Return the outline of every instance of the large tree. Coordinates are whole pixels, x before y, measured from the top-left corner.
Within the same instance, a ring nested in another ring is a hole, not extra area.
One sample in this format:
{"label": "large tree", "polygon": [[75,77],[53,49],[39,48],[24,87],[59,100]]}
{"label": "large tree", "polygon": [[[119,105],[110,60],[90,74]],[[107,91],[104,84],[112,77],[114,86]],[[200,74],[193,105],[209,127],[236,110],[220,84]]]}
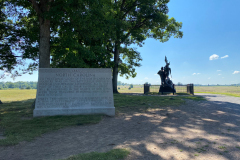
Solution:
{"label": "large tree", "polygon": [[[109,25],[113,19],[107,19],[108,15],[103,14],[108,11],[111,3],[107,0],[78,0],[74,1],[68,0],[60,0],[56,1],[52,0],[30,0],[26,1],[20,0],[13,0],[11,1],[5,1],[4,5],[9,8],[6,12],[9,16],[13,16],[16,20],[12,26],[17,32],[11,32],[11,37],[15,37],[18,42],[17,44],[7,40],[8,46],[12,46],[17,47],[18,51],[22,51],[22,55],[20,55],[23,59],[29,58],[33,60],[34,62],[30,64],[26,71],[33,71],[38,67],[43,68],[50,67],[50,54],[51,56],[51,67],[111,67],[109,62],[112,56],[107,50],[105,46],[107,42],[106,40],[111,38],[110,27],[114,25]],[[15,60],[17,56],[13,56],[14,60]],[[7,51],[11,51],[10,47]],[[7,67],[2,66],[2,69]]]}
{"label": "large tree", "polygon": [[117,81],[119,70],[119,62],[121,61],[120,56],[121,54],[126,55],[122,51],[122,45],[128,46],[132,44],[137,44],[140,46],[142,46],[145,39],[149,37],[157,39],[161,42],[166,42],[171,36],[175,36],[175,38],[181,38],[183,34],[180,30],[183,24],[178,22],[173,18],[169,18],[167,14],[168,10],[167,4],[170,0],[116,0],[112,3],[115,15],[114,16],[116,21],[115,26],[116,32],[116,38],[112,42],[114,46],[114,50],[113,51],[114,55],[113,78],[113,92],[117,93]]}
{"label": "large tree", "polygon": [[104,0],[78,0],[74,1],[66,0],[30,0],[26,1],[20,0],[14,0],[7,2],[17,9],[22,7],[24,9],[20,12],[26,16],[20,16],[19,21],[15,23],[16,34],[15,39],[19,40],[19,48],[23,50],[23,58],[30,58],[35,61],[29,66],[30,70],[36,69],[39,59],[39,67],[50,67],[50,54],[51,56],[51,67],[98,67],[102,68],[109,67],[113,69],[113,91],[117,93],[117,80],[119,72],[121,76],[126,75],[126,78],[136,76],[135,67],[140,65],[141,58],[140,54],[136,49],[129,47],[132,43],[141,46],[144,44],[144,40],[149,37],[157,39],[161,42],[166,42],[172,35],[176,38],[182,38],[182,33],[180,30],[182,24],[177,22],[174,18],[169,18],[167,14],[168,10],[167,4],[170,0],[116,0],[112,1]]}
{"label": "large tree", "polygon": [[52,50],[51,48],[52,64],[51,62],[52,67],[80,68],[111,68],[111,63],[112,53],[108,51],[108,47],[106,47],[109,39],[113,38],[114,34],[110,31],[114,31],[112,23],[111,15],[105,13],[110,10],[110,3],[105,0],[93,0],[80,4],[76,4],[75,2],[68,6],[68,8],[65,7],[66,12],[62,13],[62,22],[58,24],[57,36],[52,39]]}
{"label": "large tree", "polygon": [[12,71],[21,65],[24,66],[25,65],[23,60],[27,59],[31,59],[35,62],[29,64],[28,68],[22,69],[23,73],[32,73],[33,70],[36,70],[38,64],[40,68],[46,68],[50,67],[50,18],[48,17],[48,13],[53,0],[15,0],[1,0],[1,12],[4,16],[0,22],[1,27],[3,26],[5,30],[3,36],[1,36],[0,42],[1,48],[0,61],[5,62],[0,65],[0,69],[12,73],[13,79],[15,76],[22,75],[16,69],[14,74]]}
{"label": "large tree", "polygon": [[[180,30],[182,24],[177,22],[173,17],[169,19],[167,14],[168,10],[167,3],[170,1],[164,0],[165,1],[149,0],[137,0],[133,1],[129,0],[121,0],[119,1],[113,1],[110,3],[104,2],[105,8],[103,7],[101,11],[97,5],[88,5],[87,9],[84,11],[85,15],[78,16],[78,9],[71,8],[65,16],[65,19],[71,19],[67,24],[62,23],[59,31],[60,35],[55,44],[57,46],[64,46],[63,48],[59,47],[53,50],[53,63],[55,67],[111,67],[113,70],[113,91],[117,93],[117,79],[119,72],[121,76],[125,75],[127,77],[136,77],[135,67],[140,65],[139,61],[142,61],[140,54],[136,49],[129,47],[129,45],[134,44],[143,45],[143,41],[148,37],[154,38],[159,40],[162,42],[166,42],[173,35],[177,38],[182,38],[182,33]],[[76,23],[82,18],[85,22],[89,22],[92,25],[85,25],[88,23]],[[90,33],[93,33],[100,36],[94,36]],[[74,20],[71,15],[75,15]],[[83,26],[78,24],[85,24]]]}
{"label": "large tree", "polygon": [[[10,71],[11,70],[16,66],[18,61],[16,56],[12,51],[12,45],[18,42],[16,36],[12,36],[12,32],[13,34],[15,31],[15,27],[14,29],[12,21],[8,19],[8,17],[4,11],[5,9],[6,11],[5,5],[3,0],[0,0],[0,70]],[[2,74],[0,78],[4,77],[3,76]]]}

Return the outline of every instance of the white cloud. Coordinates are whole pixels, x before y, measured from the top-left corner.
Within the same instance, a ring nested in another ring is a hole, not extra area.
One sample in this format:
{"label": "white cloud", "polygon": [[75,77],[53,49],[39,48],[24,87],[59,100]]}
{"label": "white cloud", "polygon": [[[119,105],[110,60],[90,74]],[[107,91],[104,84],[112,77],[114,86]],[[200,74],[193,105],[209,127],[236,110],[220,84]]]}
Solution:
{"label": "white cloud", "polygon": [[240,72],[240,71],[234,71],[233,74],[239,74]]}
{"label": "white cloud", "polygon": [[220,75],[222,74],[217,74]]}
{"label": "white cloud", "polygon": [[211,79],[211,77],[207,78],[210,79]]}
{"label": "white cloud", "polygon": [[215,54],[214,54],[210,56],[209,59],[210,60],[215,60],[219,58],[219,56]]}
{"label": "white cloud", "polygon": [[11,74],[7,72],[3,73],[7,76],[9,76]]}
{"label": "white cloud", "polygon": [[222,57],[221,58],[221,59],[229,57],[230,56],[226,55]]}
{"label": "white cloud", "polygon": [[146,79],[148,79],[148,77],[143,78]]}
{"label": "white cloud", "polygon": [[220,71],[222,70],[218,70],[216,71]]}
{"label": "white cloud", "polygon": [[194,73],[191,75],[199,75],[201,73]]}

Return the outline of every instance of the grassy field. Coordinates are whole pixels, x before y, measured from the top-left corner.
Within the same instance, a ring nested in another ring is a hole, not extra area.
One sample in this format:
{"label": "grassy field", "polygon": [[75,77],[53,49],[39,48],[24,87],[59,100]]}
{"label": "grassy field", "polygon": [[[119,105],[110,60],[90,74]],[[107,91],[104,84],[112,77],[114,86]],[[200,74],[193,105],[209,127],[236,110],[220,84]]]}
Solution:
{"label": "grassy field", "polygon": [[240,87],[234,86],[194,86],[194,93],[205,93],[220,94],[227,95],[231,96],[240,97]]}
{"label": "grassy field", "polygon": [[[118,86],[118,89],[119,93],[144,93],[144,90],[143,85],[133,85],[133,88],[129,89],[129,86]],[[186,86],[175,86],[176,91],[179,93],[187,93]],[[156,86],[150,86],[150,92],[159,92],[159,87],[160,85]]]}
{"label": "grassy field", "polygon": [[95,116],[91,115],[81,116],[57,116],[47,117],[33,118],[33,109],[31,106],[36,96],[36,90],[0,90],[0,97],[3,104],[0,105],[0,136],[2,135],[6,137],[6,139],[0,139],[0,145],[14,145],[22,141],[28,141],[33,139],[38,136],[42,135],[42,134],[50,131],[59,129],[67,126],[80,125],[92,123],[98,123],[101,119],[100,115]]}
{"label": "grassy field", "polygon": [[118,86],[118,89],[119,93],[143,93],[144,91],[143,85],[134,85],[133,88],[129,89],[129,86]]}
{"label": "grassy field", "polygon": [[[240,97],[240,87],[234,86],[194,86],[194,93],[205,93],[220,94],[227,95],[231,96]],[[121,93],[144,93],[144,90],[143,85],[134,85],[133,88],[129,89],[129,86],[118,86],[119,89],[117,90]],[[175,86],[176,92],[179,93],[186,93],[186,87],[184,86]],[[151,92],[158,92],[159,88],[159,86],[151,86],[150,89]]]}

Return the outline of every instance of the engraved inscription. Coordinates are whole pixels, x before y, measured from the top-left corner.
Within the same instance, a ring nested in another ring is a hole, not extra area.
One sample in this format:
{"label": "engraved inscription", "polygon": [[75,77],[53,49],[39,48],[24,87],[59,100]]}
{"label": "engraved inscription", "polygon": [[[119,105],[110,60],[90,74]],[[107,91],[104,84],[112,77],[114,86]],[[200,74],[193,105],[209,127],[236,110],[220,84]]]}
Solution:
{"label": "engraved inscription", "polygon": [[[112,88],[111,70],[103,69],[97,70],[99,69],[78,69],[80,68],[72,69],[49,68],[47,69],[39,69],[39,75],[36,104],[35,107],[39,109],[70,109],[88,107],[114,107]],[[38,110],[38,114],[42,113]]]}

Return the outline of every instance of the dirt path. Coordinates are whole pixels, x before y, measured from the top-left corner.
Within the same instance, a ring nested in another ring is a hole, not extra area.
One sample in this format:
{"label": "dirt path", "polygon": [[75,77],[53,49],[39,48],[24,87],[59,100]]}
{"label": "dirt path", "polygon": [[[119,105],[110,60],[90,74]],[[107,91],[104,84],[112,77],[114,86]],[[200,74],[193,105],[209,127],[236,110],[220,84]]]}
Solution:
{"label": "dirt path", "polygon": [[66,158],[72,155],[95,151],[104,152],[114,148],[131,148],[131,153],[126,160],[144,159],[143,160],[152,159],[150,160],[165,159],[169,160],[176,159],[221,159],[223,160],[228,159],[235,160],[240,159],[240,98],[217,95],[201,94],[209,100],[199,102],[188,100],[186,104],[178,107],[167,107],[163,109],[156,110],[145,113],[136,113],[132,115],[120,115],[114,118],[106,117],[98,124],[72,127],[66,128],[43,135],[30,142],[23,142],[19,145],[8,147],[0,147],[0,160],[28,160],[57,159]]}

